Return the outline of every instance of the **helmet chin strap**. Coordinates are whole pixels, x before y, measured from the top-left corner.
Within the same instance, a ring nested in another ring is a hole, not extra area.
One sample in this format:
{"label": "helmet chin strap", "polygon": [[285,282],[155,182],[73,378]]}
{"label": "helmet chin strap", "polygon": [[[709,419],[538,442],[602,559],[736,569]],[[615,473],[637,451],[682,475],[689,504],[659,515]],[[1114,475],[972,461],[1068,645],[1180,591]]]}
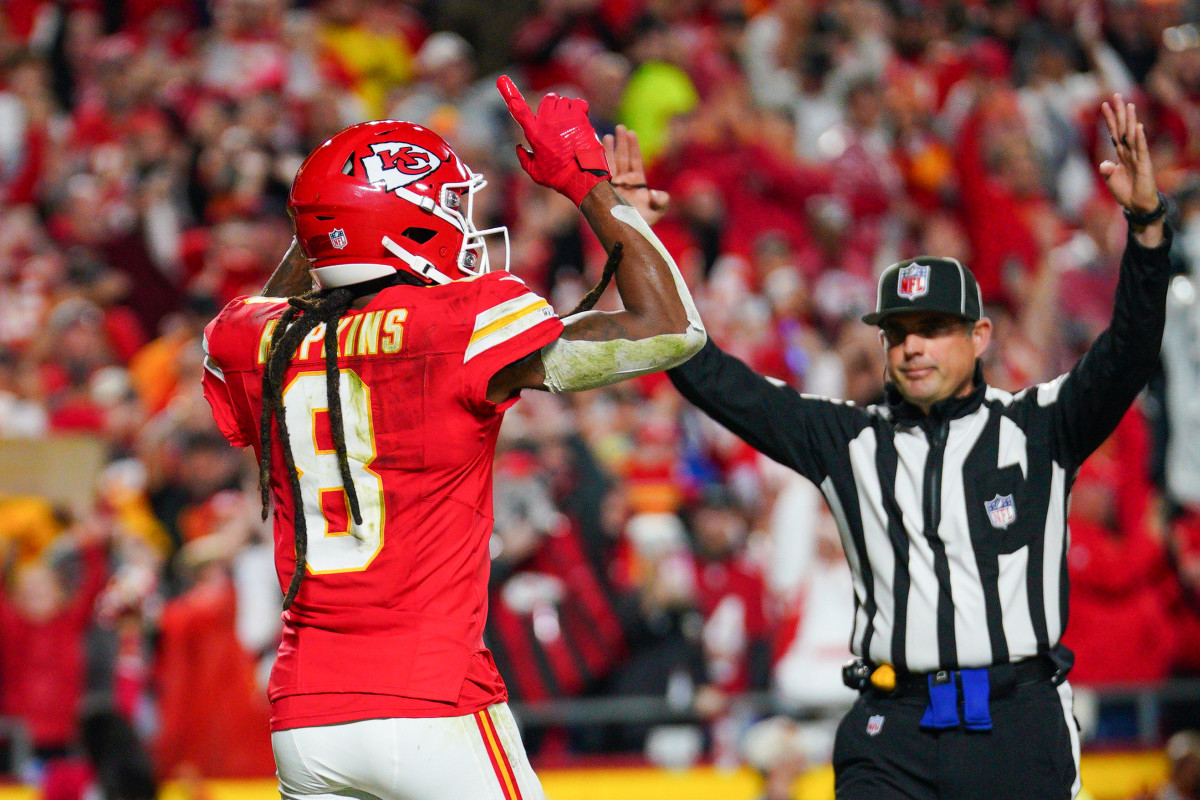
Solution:
{"label": "helmet chin strap", "polygon": [[396,257],[405,263],[408,267],[421,276],[440,284],[448,284],[452,282],[450,278],[440,271],[428,260],[408,253],[387,236],[383,236],[382,241],[383,246]]}

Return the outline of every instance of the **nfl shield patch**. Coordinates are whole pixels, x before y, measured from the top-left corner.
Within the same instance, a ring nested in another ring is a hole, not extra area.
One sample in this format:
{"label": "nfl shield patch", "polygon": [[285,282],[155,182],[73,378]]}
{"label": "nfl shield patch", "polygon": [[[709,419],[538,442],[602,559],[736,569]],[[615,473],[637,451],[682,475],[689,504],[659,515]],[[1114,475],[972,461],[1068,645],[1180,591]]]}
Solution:
{"label": "nfl shield patch", "polygon": [[985,508],[992,526],[999,529],[1005,529],[1016,520],[1015,502],[1012,495],[1001,496],[997,494],[991,501],[985,501]]}
{"label": "nfl shield patch", "polygon": [[930,267],[925,265],[913,264],[899,269],[897,292],[900,297],[911,300],[926,295],[929,289],[929,283]]}
{"label": "nfl shield patch", "polygon": [[869,717],[866,729],[866,733],[871,736],[875,736],[880,733],[884,722],[884,715],[873,715]]}
{"label": "nfl shield patch", "polygon": [[347,238],[343,229],[333,229],[329,234],[329,236],[332,246],[337,249],[342,249],[346,247],[347,243]]}

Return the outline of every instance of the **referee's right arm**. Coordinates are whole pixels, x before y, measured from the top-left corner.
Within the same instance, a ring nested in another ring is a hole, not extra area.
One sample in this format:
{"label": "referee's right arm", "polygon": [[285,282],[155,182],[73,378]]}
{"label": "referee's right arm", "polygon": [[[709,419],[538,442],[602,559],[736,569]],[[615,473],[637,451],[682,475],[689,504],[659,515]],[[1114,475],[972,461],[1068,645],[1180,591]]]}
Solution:
{"label": "referee's right arm", "polygon": [[721,350],[710,337],[700,352],[680,366],[667,371],[671,381],[687,400],[760,452],[819,485],[829,473],[831,461],[865,424],[865,414],[851,404],[829,399],[804,396],[782,382],[758,374],[741,361]]}

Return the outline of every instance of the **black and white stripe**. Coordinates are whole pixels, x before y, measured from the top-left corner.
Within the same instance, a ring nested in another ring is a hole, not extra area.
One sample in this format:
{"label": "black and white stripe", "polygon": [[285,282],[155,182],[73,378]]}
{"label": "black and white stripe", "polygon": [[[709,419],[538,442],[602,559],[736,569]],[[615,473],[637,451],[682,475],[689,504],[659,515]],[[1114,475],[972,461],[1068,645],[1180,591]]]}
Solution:
{"label": "black and white stripe", "polygon": [[[1066,601],[1065,562],[1068,467],[1030,446],[1046,439],[1045,431],[1026,431],[1050,423],[1052,396],[1046,390],[1014,396],[989,388],[974,412],[943,422],[942,442],[934,426],[896,424],[885,407],[866,408],[860,431],[845,444],[844,470],[833,469],[819,484],[838,524],[854,580],[857,607],[851,649],[875,662],[913,671],[989,665],[1033,656],[1055,644],[1062,634]],[[1018,518],[1005,529],[992,524],[983,503],[1011,493]],[[832,475],[841,472],[853,476],[840,487]],[[928,506],[936,492],[937,509]]]}

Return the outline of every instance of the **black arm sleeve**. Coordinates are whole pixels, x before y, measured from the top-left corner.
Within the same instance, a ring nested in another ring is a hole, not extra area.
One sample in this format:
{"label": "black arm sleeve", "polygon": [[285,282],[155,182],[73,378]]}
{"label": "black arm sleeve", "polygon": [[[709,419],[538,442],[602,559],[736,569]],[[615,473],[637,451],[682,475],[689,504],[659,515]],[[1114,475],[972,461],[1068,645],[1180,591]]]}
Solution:
{"label": "black arm sleeve", "polygon": [[1173,237],[1169,225],[1164,230],[1165,241],[1155,249],[1143,248],[1130,234],[1123,254],[1111,325],[1099,336],[1081,360],[1063,377],[1056,401],[1051,390],[1049,397],[1053,402],[1053,425],[1057,448],[1064,462],[1072,468],[1077,467],[1110,435],[1157,367],[1165,320],[1166,297],[1170,278],[1169,250]]}
{"label": "black arm sleeve", "polygon": [[768,380],[716,346],[710,338],[699,353],[680,366],[667,371],[671,381],[686,399],[762,453],[819,484],[829,472],[829,465],[845,448],[847,442],[868,424],[866,413],[851,405],[828,399],[802,396],[791,387]]}

